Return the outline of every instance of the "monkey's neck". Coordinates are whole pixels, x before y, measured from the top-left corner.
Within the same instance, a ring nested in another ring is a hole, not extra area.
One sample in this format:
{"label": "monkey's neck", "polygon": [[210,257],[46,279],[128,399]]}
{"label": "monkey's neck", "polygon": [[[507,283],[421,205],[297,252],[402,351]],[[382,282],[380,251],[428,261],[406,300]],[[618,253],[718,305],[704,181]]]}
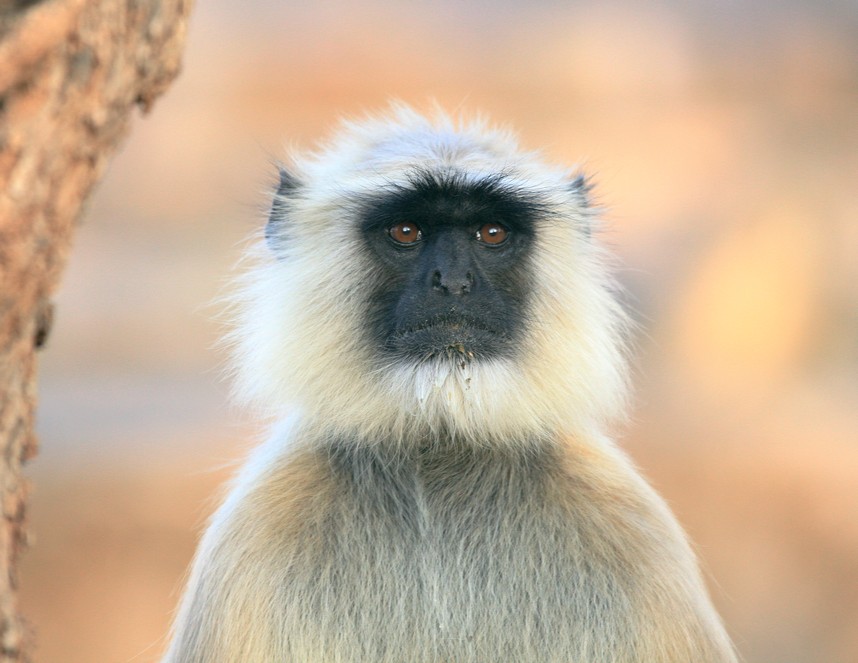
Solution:
{"label": "monkey's neck", "polygon": [[422,464],[441,458],[508,458],[512,461],[526,463],[536,457],[555,452],[566,443],[562,442],[568,436],[543,430],[521,431],[513,435],[504,435],[483,431],[478,436],[460,429],[446,421],[428,423],[415,418],[408,427],[393,427],[373,432],[360,432],[349,429],[335,429],[316,420],[297,420],[298,429],[288,436],[294,440],[301,440],[299,444],[316,448],[335,456],[350,454],[366,457],[376,457],[383,463]]}
{"label": "monkey's neck", "polygon": [[515,478],[532,479],[557,467],[560,450],[554,445],[539,442],[515,448],[505,446],[475,446],[464,441],[445,438],[432,438],[419,445],[406,447],[390,444],[358,445],[348,442],[330,441],[324,448],[332,467],[339,472],[343,472],[354,481],[386,479],[393,485],[399,482],[416,480],[428,487],[470,476],[478,481],[491,481],[487,474],[495,475],[495,479],[505,483]]}

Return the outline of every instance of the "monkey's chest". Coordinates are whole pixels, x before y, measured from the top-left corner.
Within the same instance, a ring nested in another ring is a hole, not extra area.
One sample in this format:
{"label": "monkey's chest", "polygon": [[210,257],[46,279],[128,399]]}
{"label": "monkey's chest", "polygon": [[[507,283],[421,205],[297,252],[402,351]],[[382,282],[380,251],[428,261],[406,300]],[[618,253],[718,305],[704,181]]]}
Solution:
{"label": "monkey's chest", "polygon": [[582,654],[593,645],[593,624],[611,614],[613,622],[622,622],[623,606],[613,577],[580,554],[581,531],[556,504],[543,478],[533,476],[532,468],[492,468],[471,462],[462,467],[420,472],[374,467],[350,471],[343,489],[325,517],[314,517],[318,529],[307,533],[309,549],[287,574],[284,599],[302,641],[313,640],[331,661],[435,663],[441,662],[566,661],[573,650]]}

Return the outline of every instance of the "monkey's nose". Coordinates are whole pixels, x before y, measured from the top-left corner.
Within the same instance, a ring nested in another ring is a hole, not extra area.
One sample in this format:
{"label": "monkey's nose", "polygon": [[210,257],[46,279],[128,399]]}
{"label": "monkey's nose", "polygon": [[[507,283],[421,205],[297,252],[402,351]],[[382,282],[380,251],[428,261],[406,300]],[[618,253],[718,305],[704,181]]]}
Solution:
{"label": "monkey's nose", "polygon": [[432,279],[432,286],[434,290],[447,294],[458,295],[463,295],[469,293],[473,287],[474,281],[473,272],[467,271],[463,274],[442,274],[440,270],[435,270]]}

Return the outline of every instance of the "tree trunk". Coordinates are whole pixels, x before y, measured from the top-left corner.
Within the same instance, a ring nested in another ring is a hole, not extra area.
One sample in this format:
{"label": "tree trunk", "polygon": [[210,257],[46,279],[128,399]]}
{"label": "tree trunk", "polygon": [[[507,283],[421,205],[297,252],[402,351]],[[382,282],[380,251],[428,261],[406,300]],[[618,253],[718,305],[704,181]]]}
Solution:
{"label": "tree trunk", "polygon": [[45,342],[52,318],[51,298],[63,269],[80,209],[127,129],[135,106],[147,111],[177,74],[192,0],[0,0],[0,453],[0,485],[3,519],[0,523],[0,663],[28,661],[29,635],[18,612],[16,560],[27,539],[24,520],[27,485],[21,474],[22,464],[37,453],[33,424],[36,391],[34,351]]}

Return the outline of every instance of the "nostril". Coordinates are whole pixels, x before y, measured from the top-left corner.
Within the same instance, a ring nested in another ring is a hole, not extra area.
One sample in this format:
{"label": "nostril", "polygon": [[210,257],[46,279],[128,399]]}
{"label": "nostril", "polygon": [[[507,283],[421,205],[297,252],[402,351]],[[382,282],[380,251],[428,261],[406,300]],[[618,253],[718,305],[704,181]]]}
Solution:
{"label": "nostril", "polygon": [[433,288],[439,289],[443,287],[440,271],[434,270],[432,277],[432,284]]}
{"label": "nostril", "polygon": [[471,292],[471,288],[474,284],[474,276],[472,272],[468,272],[462,280],[461,285],[461,294],[465,295]]}
{"label": "nostril", "polygon": [[463,283],[462,284],[461,291],[464,295],[464,293],[469,293],[474,283],[473,273],[469,271],[466,275]]}

